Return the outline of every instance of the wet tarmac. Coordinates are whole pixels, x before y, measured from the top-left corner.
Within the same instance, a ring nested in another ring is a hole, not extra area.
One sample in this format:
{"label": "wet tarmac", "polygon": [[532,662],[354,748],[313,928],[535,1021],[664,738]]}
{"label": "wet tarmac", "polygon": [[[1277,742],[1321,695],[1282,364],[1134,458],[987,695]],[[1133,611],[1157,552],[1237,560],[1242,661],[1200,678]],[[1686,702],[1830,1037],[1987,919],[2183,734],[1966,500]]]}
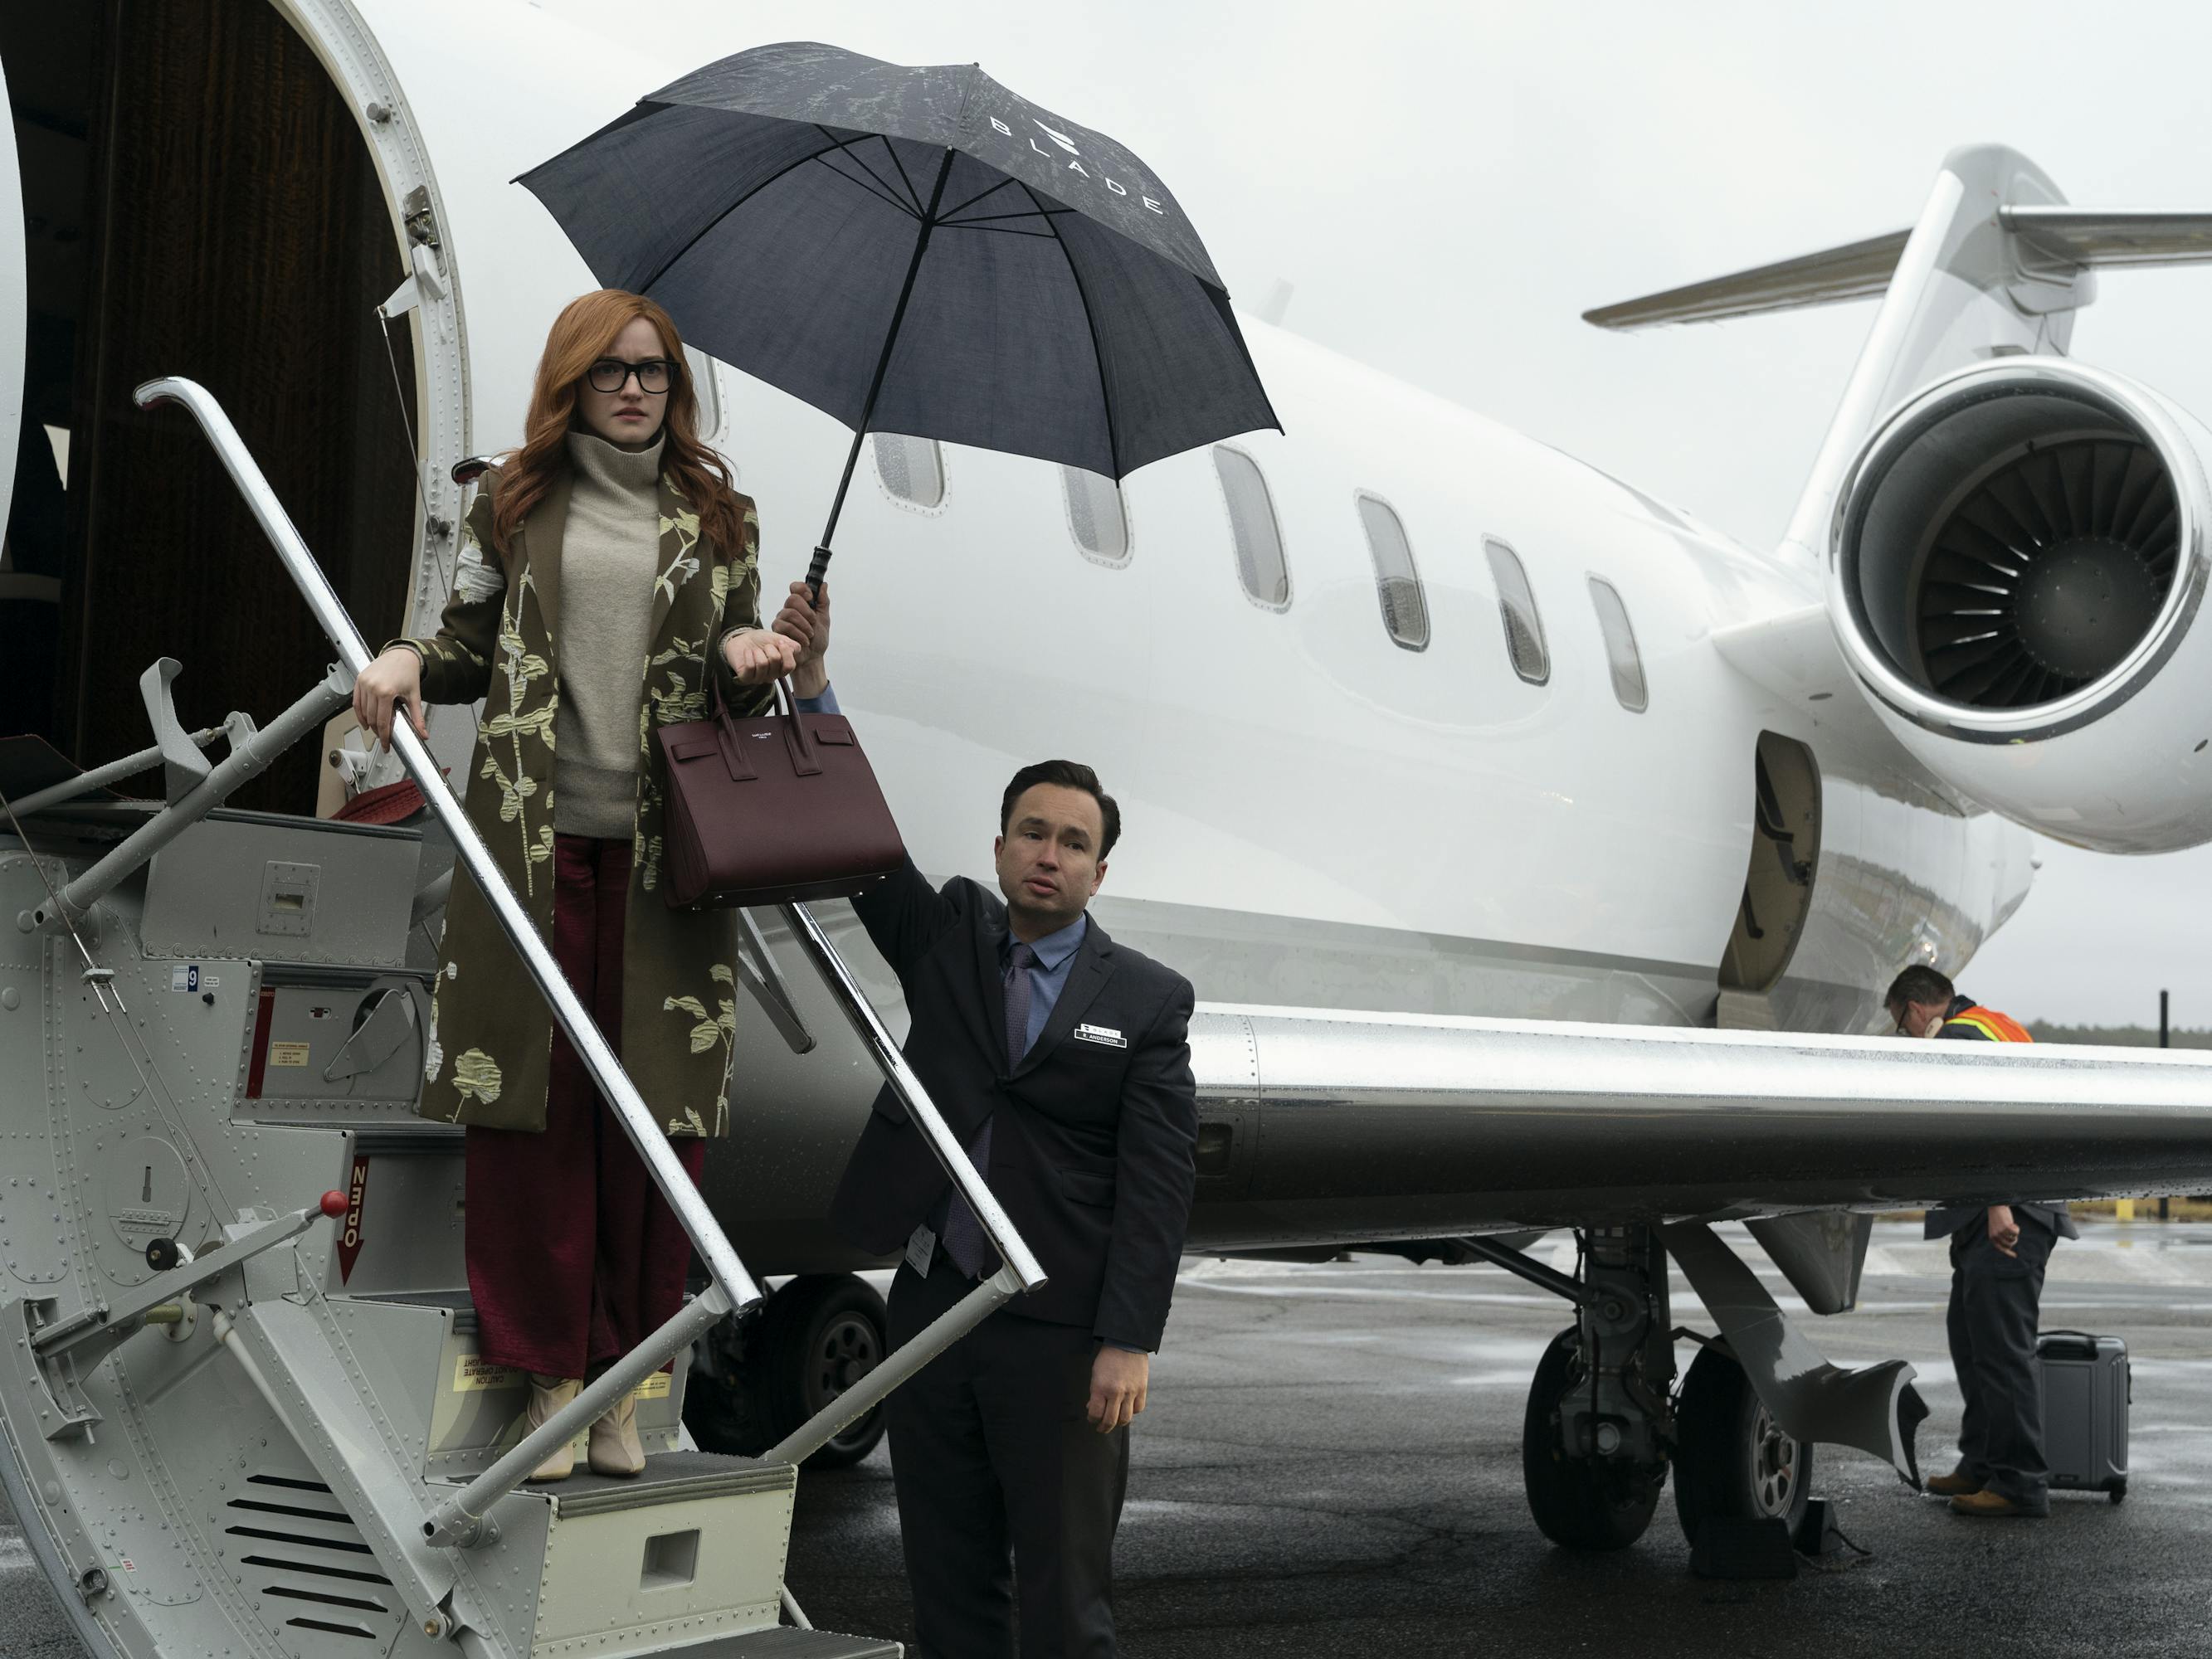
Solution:
{"label": "wet tarmac", "polygon": [[[1494,1268],[1419,1267],[1376,1257],[1313,1267],[1190,1261],[1138,1437],[1118,1559],[1117,1612],[1126,1659],[1356,1653],[1426,1659],[1493,1653],[1718,1656],[1953,1654],[1999,1647],[2008,1655],[2212,1655],[2212,1224],[2085,1223],[2086,1239],[2057,1250],[2045,1293],[2044,1325],[2122,1334],[2135,1360],[2131,1484],[2126,1503],[2060,1492],[2047,1522],[1971,1522],[1907,1492],[1883,1464],[1823,1448],[1813,1489],[1839,1502],[1843,1530],[1869,1553],[1783,1583],[1723,1583],[1693,1578],[1668,1498],[1640,1545],[1611,1557],[1571,1557],[1536,1534],[1522,1498],[1518,1440],[1528,1377],[1545,1342],[1565,1322],[1561,1304]],[[911,1634],[887,1460],[882,1450],[855,1469],[802,1479],[789,1579],[817,1625],[896,1637]],[[1878,1228],[1859,1310],[1804,1327],[1838,1364],[1911,1358],[1933,1414],[1920,1433],[1923,1467],[1945,1469],[1960,1404],[1944,1357],[1942,1252],[1903,1224]],[[80,1655],[12,1524],[0,1518],[0,1655],[22,1659]],[[1802,1310],[1757,1251],[1738,1238],[1786,1309]],[[1675,1317],[1697,1325],[1699,1310],[1678,1275]]]}

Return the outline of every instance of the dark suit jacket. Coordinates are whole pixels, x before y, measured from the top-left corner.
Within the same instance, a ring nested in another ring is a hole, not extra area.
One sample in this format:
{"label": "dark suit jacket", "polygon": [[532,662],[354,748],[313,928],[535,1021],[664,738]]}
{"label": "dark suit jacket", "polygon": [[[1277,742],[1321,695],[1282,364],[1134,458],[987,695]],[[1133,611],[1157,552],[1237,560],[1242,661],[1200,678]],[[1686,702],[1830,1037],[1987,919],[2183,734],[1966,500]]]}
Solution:
{"label": "dark suit jacket", "polygon": [[[1986,1206],[1946,1206],[1926,1212],[1923,1236],[1929,1239],[1951,1236],[1971,1223],[1980,1224]],[[2057,1237],[2079,1238],[2079,1231],[2066,1206],[2014,1200],[2008,1204],[2017,1218],[2039,1221]],[[1966,997],[1955,997],[1947,1012],[1946,1023],[1939,1033],[1939,1040],[1992,1041],[1986,1032],[1973,1024],[1959,1020],[1959,1016],[1978,1006]]]}
{"label": "dark suit jacket", "polygon": [[[1048,1024],[1019,1066],[1008,1068],[998,944],[1007,932],[1004,903],[973,881],[957,878],[934,892],[909,861],[900,873],[853,901],[858,915],[903,986],[912,1023],[903,1054],[962,1145],[969,1145],[987,1116],[994,1123],[986,1180],[1050,1279],[1042,1289],[1008,1304],[1010,1313],[1090,1328],[1099,1339],[1150,1352],[1160,1346],[1194,1190],[1197,1109],[1186,1032],[1194,995],[1187,980],[1139,952],[1115,945],[1091,918]],[[879,1094],[832,1202],[831,1221],[848,1239],[878,1255],[900,1250],[951,1184],[888,1086]],[[1074,1037],[1079,1024],[1119,1031],[1126,1048]]]}

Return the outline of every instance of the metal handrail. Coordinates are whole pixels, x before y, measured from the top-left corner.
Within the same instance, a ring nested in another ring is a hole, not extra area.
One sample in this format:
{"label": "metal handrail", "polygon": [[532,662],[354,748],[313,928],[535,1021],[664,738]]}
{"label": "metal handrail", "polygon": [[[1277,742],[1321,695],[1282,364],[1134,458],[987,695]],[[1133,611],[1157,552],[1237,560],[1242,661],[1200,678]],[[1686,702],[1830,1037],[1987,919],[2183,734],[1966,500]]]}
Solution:
{"label": "metal handrail", "polygon": [[906,1061],[899,1048],[819,923],[802,903],[790,902],[781,907],[784,919],[823,979],[894,1092],[922,1133],[934,1156],[974,1212],[986,1234],[1019,1282],[1013,1289],[1029,1292],[1044,1285],[1047,1275]]}
{"label": "metal handrail", "polygon": [[762,1455],[763,1462],[800,1464],[878,1405],[884,1398],[1024,1288],[1012,1267],[1003,1265],[996,1273],[979,1283],[921,1331],[893,1350],[872,1370]]}
{"label": "metal handrail", "polygon": [[[158,744],[78,775],[13,801],[11,805],[18,817],[28,817],[53,805],[64,804],[161,765],[165,752]],[[205,748],[225,735],[225,726],[213,726],[187,734],[197,746]]]}
{"label": "metal handrail", "polygon": [[[663,1132],[511,890],[433,758],[403,716],[393,719],[392,742],[495,917],[644,1163],[710,1273],[738,1308],[759,1300],[763,1294],[718,1225]],[[188,378],[164,377],[139,386],[133,398],[143,410],[176,403],[196,419],[317,621],[341,656],[343,669],[356,677],[373,656],[234,426],[212,395]]]}

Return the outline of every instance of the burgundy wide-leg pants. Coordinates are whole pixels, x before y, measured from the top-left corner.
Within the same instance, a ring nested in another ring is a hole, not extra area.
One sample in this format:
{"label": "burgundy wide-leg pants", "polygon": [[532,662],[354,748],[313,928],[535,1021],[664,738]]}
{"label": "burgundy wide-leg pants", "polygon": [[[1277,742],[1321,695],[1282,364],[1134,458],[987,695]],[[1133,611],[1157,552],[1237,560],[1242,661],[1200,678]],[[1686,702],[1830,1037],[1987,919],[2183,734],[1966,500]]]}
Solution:
{"label": "burgundy wide-leg pants", "polygon": [[[556,1377],[581,1378],[592,1366],[624,1354],[679,1310],[690,1253],[687,1238],[611,1109],[601,1100],[576,1052],[556,1024],[552,1039],[545,1130],[538,1133],[470,1127],[465,1146],[465,1255],[483,1360]],[[553,952],[570,985],[618,1054],[622,1048],[623,947],[631,850],[629,842],[556,836]],[[703,1164],[704,1141],[685,1137],[672,1145],[695,1184]]]}

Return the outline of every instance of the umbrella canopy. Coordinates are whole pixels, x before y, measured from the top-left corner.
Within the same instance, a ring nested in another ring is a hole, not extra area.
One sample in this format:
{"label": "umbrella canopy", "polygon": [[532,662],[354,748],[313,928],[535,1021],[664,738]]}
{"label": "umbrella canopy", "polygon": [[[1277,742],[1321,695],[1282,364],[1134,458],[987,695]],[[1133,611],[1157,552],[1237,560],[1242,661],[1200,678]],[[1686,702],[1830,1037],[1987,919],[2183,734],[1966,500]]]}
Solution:
{"label": "umbrella canopy", "polygon": [[792,43],[747,51],[701,69],[642,100],[631,112],[520,179],[554,215],[600,283],[654,297],[701,349],[825,410],[856,430],[893,432],[1027,455],[1118,478],[1152,460],[1244,430],[1279,426],[1203,243],[1171,193],[1144,162],[1115,141],[1019,98],[972,65],[902,67],[819,44]]}

